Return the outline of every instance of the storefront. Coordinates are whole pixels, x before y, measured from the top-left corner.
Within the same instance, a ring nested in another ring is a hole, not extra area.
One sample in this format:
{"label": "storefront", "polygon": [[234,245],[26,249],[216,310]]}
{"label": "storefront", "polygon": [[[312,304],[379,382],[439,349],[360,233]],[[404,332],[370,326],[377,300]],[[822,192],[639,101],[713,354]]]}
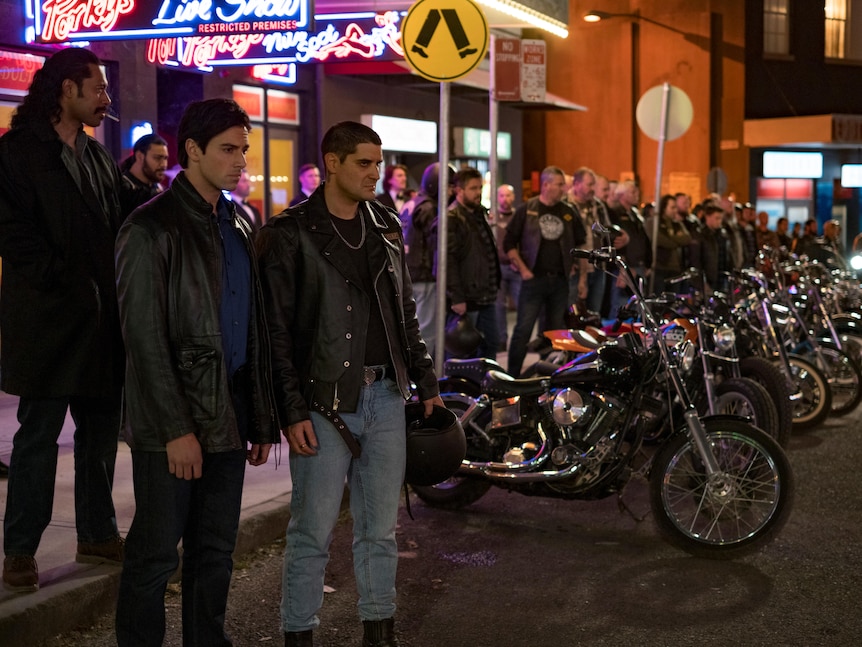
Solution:
{"label": "storefront", "polygon": [[751,191],[757,210],[769,212],[771,228],[779,217],[787,217],[791,223],[815,219],[820,232],[825,221],[835,219],[841,222],[845,248],[862,229],[862,195],[860,189],[862,178],[857,170],[862,162],[862,115],[829,114],[799,117],[747,120],[744,125],[745,144],[750,147]]}
{"label": "storefront", "polygon": [[[232,95],[249,112],[253,123],[248,170],[254,186],[251,199],[263,214],[274,214],[284,208],[299,188],[294,174],[304,162],[320,163],[319,141],[328,126],[342,120],[401,119],[435,133],[432,146],[420,142],[411,126],[397,136],[384,135],[385,164],[403,163],[410,169],[411,181],[417,187],[425,166],[438,159],[439,85],[413,75],[405,63],[400,40],[400,25],[411,2],[301,0],[285,3],[226,2],[190,3],[179,0],[144,0],[107,6],[84,3],[60,3],[20,0],[17,14],[0,26],[0,53],[6,73],[0,76],[0,123],[4,124],[26,91],[33,72],[57,47],[86,44],[105,62],[114,111],[120,122],[107,121],[94,133],[119,160],[129,154],[135,139],[145,132],[157,132],[169,142],[169,151],[176,151],[176,132],[184,107],[193,100]],[[487,65],[469,78],[453,83],[450,116],[453,162],[487,170],[489,153],[489,101]],[[500,103],[498,130],[499,180],[519,186],[525,173],[520,159],[523,143],[521,106]],[[581,108],[550,96],[552,107]],[[528,107],[543,109],[544,103]]]}

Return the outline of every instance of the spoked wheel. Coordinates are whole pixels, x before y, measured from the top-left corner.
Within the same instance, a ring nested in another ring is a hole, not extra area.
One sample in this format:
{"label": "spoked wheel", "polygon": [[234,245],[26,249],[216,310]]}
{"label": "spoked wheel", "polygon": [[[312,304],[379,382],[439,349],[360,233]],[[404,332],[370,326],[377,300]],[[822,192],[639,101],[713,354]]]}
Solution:
{"label": "spoked wheel", "polygon": [[790,376],[796,392],[792,394],[793,427],[794,431],[808,430],[816,427],[823,423],[830,414],[832,395],[825,375],[814,365],[802,357],[795,355],[790,355],[788,359],[790,367]]}
{"label": "spoked wheel", "polygon": [[822,344],[820,348],[820,355],[826,366],[821,366],[819,359],[817,363],[826,376],[832,396],[831,415],[836,416],[841,416],[852,413],[862,399],[862,373],[856,361],[852,359],[849,353],[829,344]]}
{"label": "spoked wheel", "polygon": [[763,432],[742,421],[730,419],[703,420],[706,430],[707,444],[718,465],[718,472],[709,476],[696,445],[683,433],[676,434],[656,455],[651,469],[650,480],[651,507],[662,535],[671,544],[695,556],[717,559],[731,559],[756,551],[771,541],[785,524],[791,511],[795,488],[790,462],[776,441]]}
{"label": "spoked wheel", "polygon": [[762,386],[768,393],[772,402],[775,406],[778,419],[778,433],[775,437],[782,447],[786,447],[790,440],[793,423],[793,415],[790,388],[783,372],[768,360],[761,357],[752,356],[740,359],[739,367],[742,376],[753,380]]}
{"label": "spoked wheel", "polygon": [[[419,498],[429,506],[446,509],[457,509],[465,507],[480,499],[491,487],[491,483],[484,480],[460,476],[456,474],[445,481],[431,486],[410,486]],[[484,443],[480,436],[471,429],[467,424],[464,429],[467,439],[467,460],[489,460],[485,451]],[[441,394],[445,406],[456,414],[461,419],[466,412],[467,406],[461,399]],[[478,420],[470,424],[481,424],[482,417]]]}
{"label": "spoked wheel", "polygon": [[716,414],[734,415],[750,419],[753,425],[764,431],[777,440],[780,432],[776,408],[765,389],[757,383],[747,378],[731,378],[723,381],[716,386],[713,410]]}

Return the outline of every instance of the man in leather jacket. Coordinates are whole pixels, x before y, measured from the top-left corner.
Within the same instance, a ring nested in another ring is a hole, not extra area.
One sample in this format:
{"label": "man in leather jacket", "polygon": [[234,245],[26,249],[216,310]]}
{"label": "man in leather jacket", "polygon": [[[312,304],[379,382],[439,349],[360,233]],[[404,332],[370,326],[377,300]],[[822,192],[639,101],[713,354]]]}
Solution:
{"label": "man in leather jacket", "polygon": [[373,199],[383,151],[378,133],[357,122],[341,122],[328,129],[321,146],[327,179],[307,201],[270,219],[258,234],[257,246],[272,346],[277,412],[290,447],[290,466],[293,488],[286,546],[281,615],[286,645],[311,645],[323,599],[324,576],[332,530],[338,517],[346,478],[351,489],[350,503],[354,526],[353,558],[359,598],[358,610],[364,626],[364,645],[378,647],[397,645],[394,632],[397,513],[405,467],[406,445],[404,403],[414,383],[429,415],[434,404],[442,405],[432,364],[419,331],[398,216]]}
{"label": "man in leather jacket", "polygon": [[583,260],[576,266],[571,255],[571,249],[582,247],[586,241],[586,235],[582,221],[569,204],[563,200],[566,190],[563,170],[555,166],[548,166],[541,173],[541,191],[539,196],[529,200],[518,208],[506,232],[504,247],[509,257],[519,268],[522,280],[517,319],[510,344],[507,370],[515,377],[520,375],[530,336],[543,306],[549,330],[564,328],[568,297],[569,277],[578,269],[578,297],[587,297],[587,263]]}
{"label": "man in leather jacket", "polygon": [[466,314],[484,338],[477,349],[477,356],[495,358],[499,347],[499,326],[497,320],[496,301],[501,279],[496,242],[488,220],[488,212],[481,203],[482,175],[477,169],[468,167],[458,171],[455,198],[447,214],[447,301],[450,309],[447,324],[456,318]]}
{"label": "man in leather jacket", "polygon": [[39,584],[35,555],[43,533],[51,520],[57,464],[57,440],[69,411],[75,423],[75,522],[78,542],[77,561],[122,563],[124,543],[118,533],[112,490],[120,418],[124,355],[116,307],[112,245],[121,221],[119,197],[120,171],[109,152],[82,128],[99,126],[111,104],[101,60],[88,50],[73,48],[55,53],[35,75],[28,94],[14,114],[9,131],[0,138],[0,254],[3,260],[2,295],[0,302],[0,388],[19,397],[17,417],[20,425],[13,442],[4,524],[4,587],[18,591],[37,591]]}
{"label": "man in leather jacket", "polygon": [[126,437],[132,449],[136,511],[127,539],[127,554],[119,590],[116,620],[117,645],[162,645],[165,629],[164,594],[169,579],[178,566],[177,544],[182,538],[183,643],[191,645],[230,645],[223,628],[239,519],[245,463],[255,466],[265,463],[279,433],[273,405],[268,343],[250,228],[221,191],[234,189],[247,160],[249,118],[239,105],[226,98],[190,103],[178,128],[178,158],[183,169],[169,189],[135,211],[121,228],[116,245],[119,310],[127,352],[126,393],[127,404]]}

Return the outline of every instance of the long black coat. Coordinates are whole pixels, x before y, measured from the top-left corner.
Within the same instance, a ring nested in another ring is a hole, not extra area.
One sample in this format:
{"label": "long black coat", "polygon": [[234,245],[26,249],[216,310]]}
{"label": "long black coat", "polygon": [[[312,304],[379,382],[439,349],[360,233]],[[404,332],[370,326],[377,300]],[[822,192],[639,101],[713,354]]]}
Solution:
{"label": "long black coat", "polygon": [[114,240],[121,221],[119,197],[120,171],[107,150],[93,138],[79,135],[79,146],[95,171],[91,184],[88,172],[68,148],[65,162],[62,153],[64,145],[48,123],[41,126],[20,128],[7,132],[0,140],[0,255],[3,261],[0,300],[0,388],[9,393],[27,397],[102,396],[122,385],[124,358],[117,311],[113,253]]}

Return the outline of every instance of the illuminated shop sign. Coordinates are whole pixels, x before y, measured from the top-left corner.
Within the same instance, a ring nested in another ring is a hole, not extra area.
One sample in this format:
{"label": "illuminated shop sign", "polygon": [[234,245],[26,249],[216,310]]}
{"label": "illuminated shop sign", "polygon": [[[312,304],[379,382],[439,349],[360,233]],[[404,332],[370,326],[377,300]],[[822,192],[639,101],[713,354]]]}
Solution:
{"label": "illuminated shop sign", "polygon": [[[456,157],[477,158],[490,158],[491,142],[491,132],[486,130],[471,128],[453,128],[454,144],[453,152]],[[511,134],[506,132],[497,132],[497,159],[506,160],[511,159]]]}
{"label": "illuminated shop sign", "polygon": [[119,39],[141,39],[160,36],[207,35],[243,36],[254,33],[269,33],[305,29],[310,26],[310,0],[27,0],[26,15],[32,17],[32,37],[37,41],[49,43]]}
{"label": "illuminated shop sign", "polygon": [[201,35],[151,39],[148,43],[146,60],[155,64],[202,68],[211,66],[288,65],[299,63],[397,60],[403,57],[400,34],[401,14],[395,10],[381,13],[367,12],[344,15],[315,15],[316,32],[303,30],[260,33]]}
{"label": "illuminated shop sign", "polygon": [[0,88],[5,95],[24,96],[28,93],[29,87],[37,70],[41,68],[45,61],[44,57],[23,53],[0,50]]}
{"label": "illuminated shop sign", "polygon": [[816,152],[799,152],[767,151],[763,154],[763,178],[800,178],[821,179],[823,174],[823,154]]}

